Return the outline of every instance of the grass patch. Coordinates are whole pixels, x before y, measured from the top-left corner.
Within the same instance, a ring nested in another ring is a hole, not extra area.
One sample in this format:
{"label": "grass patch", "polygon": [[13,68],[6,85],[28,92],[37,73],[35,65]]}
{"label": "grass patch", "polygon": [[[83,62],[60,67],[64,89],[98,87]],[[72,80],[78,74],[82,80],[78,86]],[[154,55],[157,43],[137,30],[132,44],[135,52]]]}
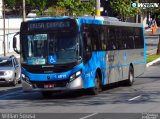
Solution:
{"label": "grass patch", "polygon": [[152,54],[154,55],[148,55],[147,58],[147,63],[148,63],[158,58],[160,58],[160,55]]}

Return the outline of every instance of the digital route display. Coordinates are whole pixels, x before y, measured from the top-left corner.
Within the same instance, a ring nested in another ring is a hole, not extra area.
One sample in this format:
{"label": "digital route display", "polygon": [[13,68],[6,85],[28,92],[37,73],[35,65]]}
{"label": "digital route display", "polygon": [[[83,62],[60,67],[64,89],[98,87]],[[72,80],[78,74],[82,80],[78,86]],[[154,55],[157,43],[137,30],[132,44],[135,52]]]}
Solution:
{"label": "digital route display", "polygon": [[69,28],[71,25],[69,21],[58,21],[54,22],[41,22],[29,23],[28,26],[28,30],[33,31],[31,30],[35,30],[50,29],[58,29],[65,28]]}

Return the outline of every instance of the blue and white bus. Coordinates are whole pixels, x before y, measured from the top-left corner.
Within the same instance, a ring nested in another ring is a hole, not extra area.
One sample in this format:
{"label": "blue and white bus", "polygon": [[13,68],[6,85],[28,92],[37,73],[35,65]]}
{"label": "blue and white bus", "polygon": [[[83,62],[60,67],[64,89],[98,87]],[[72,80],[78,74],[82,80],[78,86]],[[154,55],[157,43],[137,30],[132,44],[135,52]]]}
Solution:
{"label": "blue and white bus", "polygon": [[[121,22],[115,18],[107,17],[81,17],[77,18],[69,17],[55,17],[51,18],[39,18],[39,19],[22,22],[20,30],[20,58],[22,69],[22,85],[24,91],[40,91],[45,96],[49,96],[55,91],[62,91],[80,89],[88,89],[92,94],[96,94],[102,90],[102,86],[113,83],[121,81],[125,81],[127,85],[132,85],[135,77],[143,73],[146,65],[146,50],[144,37],[142,24],[134,23]],[[14,42],[13,46],[16,52],[18,52],[16,46],[16,40],[14,37]]]}

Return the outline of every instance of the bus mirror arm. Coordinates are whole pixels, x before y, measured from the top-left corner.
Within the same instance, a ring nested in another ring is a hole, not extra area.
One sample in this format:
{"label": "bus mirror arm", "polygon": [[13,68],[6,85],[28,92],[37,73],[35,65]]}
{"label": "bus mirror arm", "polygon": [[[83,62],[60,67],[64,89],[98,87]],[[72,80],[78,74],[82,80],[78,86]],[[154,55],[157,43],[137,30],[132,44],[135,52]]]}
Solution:
{"label": "bus mirror arm", "polygon": [[13,47],[14,51],[18,54],[20,54],[20,52],[17,48],[17,38],[16,37],[19,33],[18,31],[13,37]]}

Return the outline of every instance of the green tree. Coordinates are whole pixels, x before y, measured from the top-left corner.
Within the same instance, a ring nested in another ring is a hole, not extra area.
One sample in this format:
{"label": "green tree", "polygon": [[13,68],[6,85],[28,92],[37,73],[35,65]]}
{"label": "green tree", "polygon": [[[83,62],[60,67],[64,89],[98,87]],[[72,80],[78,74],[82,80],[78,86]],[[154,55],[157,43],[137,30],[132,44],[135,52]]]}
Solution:
{"label": "green tree", "polygon": [[10,7],[11,8],[15,7],[16,3],[16,0],[6,0],[4,1],[6,6],[6,7]]}
{"label": "green tree", "polygon": [[[22,15],[22,11],[23,1],[21,0],[4,0],[4,3],[6,7],[6,9],[9,9],[13,11],[14,13],[14,15]],[[30,4],[30,0],[25,0],[26,2],[26,12],[27,14],[31,11],[32,7]]]}
{"label": "green tree", "polygon": [[[42,15],[47,14],[54,15],[74,15],[78,16],[83,15],[93,15],[95,12],[94,8],[95,4],[95,0],[90,0],[85,2],[81,2],[81,0],[26,0],[26,14],[27,14],[33,10],[37,10],[38,15]],[[16,12],[16,15],[22,15],[22,0],[5,0],[6,7]],[[45,13],[45,12],[49,7],[49,13]]]}
{"label": "green tree", "polygon": [[33,8],[38,10],[38,15],[44,15],[44,13],[47,8],[47,4],[48,0],[30,0],[30,4],[34,7]]}
{"label": "green tree", "polygon": [[58,1],[57,4],[57,5],[65,8],[65,10],[66,8],[69,15],[74,15],[78,16],[86,14],[90,14],[88,15],[93,14],[94,14],[94,10],[95,2],[92,1],[94,0],[90,0],[86,2],[81,2],[81,0],[60,0],[62,1]]}
{"label": "green tree", "polygon": [[[26,4],[26,14],[27,14],[32,10],[34,9],[35,11],[35,9],[38,10],[38,14],[41,15],[43,15],[45,10],[50,6],[52,6],[52,5],[57,3],[57,1],[55,0],[25,0]],[[22,7],[23,3],[22,5],[23,0],[5,0],[5,2],[6,8],[10,9],[17,13],[17,14],[22,15]]]}
{"label": "green tree", "polygon": [[130,17],[136,16],[135,15],[140,13],[141,11],[141,9],[136,7],[131,7],[131,1],[129,0],[110,0],[110,4],[113,11],[114,12],[118,14],[122,20],[123,21],[125,21]]}
{"label": "green tree", "polygon": [[67,10],[63,7],[57,6],[58,5],[54,5],[48,8],[48,12],[47,15],[50,16],[64,16],[66,14]]}

